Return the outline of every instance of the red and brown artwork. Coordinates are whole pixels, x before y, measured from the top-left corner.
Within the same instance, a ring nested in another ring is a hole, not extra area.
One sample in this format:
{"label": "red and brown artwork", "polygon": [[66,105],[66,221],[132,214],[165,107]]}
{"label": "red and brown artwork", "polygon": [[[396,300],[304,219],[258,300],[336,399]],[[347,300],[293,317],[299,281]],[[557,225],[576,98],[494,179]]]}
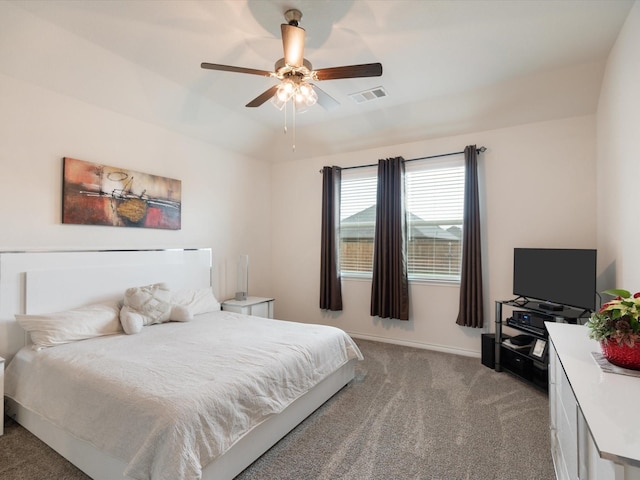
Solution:
{"label": "red and brown artwork", "polygon": [[63,188],[63,204],[62,223],[69,224],[122,226],[176,230],[181,228],[181,182],[182,181],[84,161],[66,157],[64,161]]}

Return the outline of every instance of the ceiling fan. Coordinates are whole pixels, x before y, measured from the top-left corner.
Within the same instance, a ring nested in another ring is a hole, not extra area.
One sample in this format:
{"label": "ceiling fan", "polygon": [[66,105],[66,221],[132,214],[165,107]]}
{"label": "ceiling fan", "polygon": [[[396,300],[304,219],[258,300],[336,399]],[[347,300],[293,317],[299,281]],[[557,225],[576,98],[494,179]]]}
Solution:
{"label": "ceiling fan", "polygon": [[377,63],[343,66],[313,70],[312,65],[304,56],[305,30],[298,26],[303,14],[297,9],[289,9],[284,14],[287,24],[281,24],[281,28],[284,56],[276,62],[273,72],[263,70],[241,67],[216,64],[203,62],[200,66],[205,69],[224,71],[272,77],[277,78],[281,83],[270,88],[249,102],[245,107],[259,107],[271,98],[278,109],[282,109],[289,100],[293,100],[296,109],[300,110],[317,103],[329,111],[340,104],[332,97],[311,82],[329,80],[363,77],[373,77],[382,75],[382,65]]}

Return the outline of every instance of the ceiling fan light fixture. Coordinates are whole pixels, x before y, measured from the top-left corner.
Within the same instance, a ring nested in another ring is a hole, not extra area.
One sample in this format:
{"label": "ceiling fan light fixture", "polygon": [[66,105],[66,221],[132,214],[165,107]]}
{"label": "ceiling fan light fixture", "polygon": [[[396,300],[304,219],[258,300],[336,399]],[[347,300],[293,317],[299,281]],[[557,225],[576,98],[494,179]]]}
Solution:
{"label": "ceiling fan light fixture", "polygon": [[284,79],[280,84],[277,89],[276,93],[277,99],[284,103],[290,100],[295,93],[297,89],[295,83],[290,79]]}
{"label": "ceiling fan light fixture", "polygon": [[313,91],[312,86],[305,82],[301,82],[299,90],[300,90],[300,94],[304,97],[310,96],[312,91]]}
{"label": "ceiling fan light fixture", "polygon": [[277,110],[282,111],[285,106],[287,102],[285,101],[280,100],[279,96],[277,94],[272,96],[271,102]]}
{"label": "ceiling fan light fixture", "polygon": [[312,106],[316,104],[318,99],[318,96],[313,87],[309,85],[309,91],[307,95],[305,97],[305,104],[308,106]]}
{"label": "ceiling fan light fixture", "polygon": [[272,104],[280,111],[289,100],[293,101],[297,110],[301,113],[302,106],[309,107],[315,105],[319,98],[312,85],[296,77],[284,79],[277,88]]}

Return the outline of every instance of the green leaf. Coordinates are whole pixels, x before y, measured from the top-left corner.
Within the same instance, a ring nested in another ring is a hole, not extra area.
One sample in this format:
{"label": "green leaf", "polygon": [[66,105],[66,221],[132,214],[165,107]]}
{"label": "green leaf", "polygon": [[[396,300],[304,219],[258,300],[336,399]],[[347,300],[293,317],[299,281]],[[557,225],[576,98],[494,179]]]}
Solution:
{"label": "green leaf", "polygon": [[623,298],[627,298],[631,297],[631,293],[629,291],[621,289],[610,289],[602,292],[604,294],[610,295],[616,297],[618,296]]}

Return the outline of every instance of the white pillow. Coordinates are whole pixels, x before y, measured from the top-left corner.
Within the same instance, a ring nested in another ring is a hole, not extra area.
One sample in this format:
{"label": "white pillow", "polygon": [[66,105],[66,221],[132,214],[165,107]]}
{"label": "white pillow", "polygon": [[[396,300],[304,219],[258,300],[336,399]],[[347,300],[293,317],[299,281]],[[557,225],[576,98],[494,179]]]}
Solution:
{"label": "white pillow", "polygon": [[216,311],[220,311],[221,307],[211,288],[204,288],[200,289],[185,289],[174,292],[171,299],[172,303],[186,306],[190,311],[194,315]]}
{"label": "white pillow", "polygon": [[22,328],[30,334],[34,349],[39,350],[45,347],[49,347],[100,336],[116,334],[123,332],[119,319],[119,307],[118,302],[101,304],[94,304],[67,311],[44,314],[17,314],[16,319]]}

